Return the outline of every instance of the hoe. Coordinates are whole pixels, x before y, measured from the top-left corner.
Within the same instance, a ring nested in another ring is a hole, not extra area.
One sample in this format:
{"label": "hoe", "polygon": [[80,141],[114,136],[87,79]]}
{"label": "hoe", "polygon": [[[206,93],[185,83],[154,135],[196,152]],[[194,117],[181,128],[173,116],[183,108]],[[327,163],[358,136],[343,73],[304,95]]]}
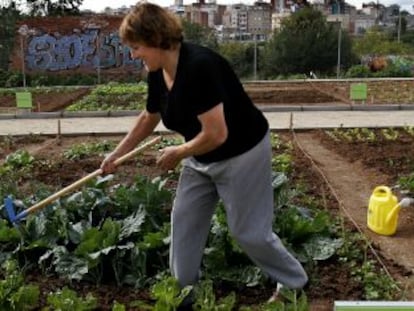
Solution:
{"label": "hoe", "polygon": [[[14,224],[24,218],[28,215],[44,207],[53,202],[59,198],[75,190],[90,180],[102,174],[103,173],[102,169],[98,169],[93,172],[71,184],[64,188],[41,201],[17,214],[15,212],[12,199],[9,195],[4,201],[7,214],[10,221]],[[144,150],[160,141],[161,137],[156,137],[119,158],[115,162],[116,167]]]}

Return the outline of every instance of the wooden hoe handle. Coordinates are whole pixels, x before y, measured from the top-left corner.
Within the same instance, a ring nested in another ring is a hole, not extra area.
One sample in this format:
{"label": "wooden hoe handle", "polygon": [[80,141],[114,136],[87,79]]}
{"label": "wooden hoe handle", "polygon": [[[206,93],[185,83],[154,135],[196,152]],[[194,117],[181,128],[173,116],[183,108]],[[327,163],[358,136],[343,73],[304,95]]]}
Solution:
{"label": "wooden hoe handle", "polygon": [[[33,212],[45,206],[68,193],[78,188],[90,180],[102,174],[103,173],[102,169],[98,169],[93,172],[87,175],[64,188],[41,201],[35,204],[26,210],[25,209],[26,214]],[[115,160],[114,163],[117,166],[121,164],[144,150],[153,145],[157,143],[161,140],[160,135],[150,141],[135,149],[129,152]]]}

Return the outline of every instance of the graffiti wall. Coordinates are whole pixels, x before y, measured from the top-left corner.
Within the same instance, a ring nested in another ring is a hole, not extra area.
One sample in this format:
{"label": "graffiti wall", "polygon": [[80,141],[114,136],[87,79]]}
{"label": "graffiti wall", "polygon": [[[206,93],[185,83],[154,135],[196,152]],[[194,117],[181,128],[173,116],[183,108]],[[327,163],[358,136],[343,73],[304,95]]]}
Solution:
{"label": "graffiti wall", "polygon": [[91,68],[95,68],[99,67],[103,69],[133,65],[136,62],[130,58],[129,49],[125,46],[121,46],[118,33],[100,34],[98,30],[88,30],[83,33],[61,36],[51,35],[47,34],[39,36],[34,36],[28,39],[27,44],[27,48],[25,51],[25,60],[28,70],[43,71],[53,71],[70,70],[82,67]]}
{"label": "graffiti wall", "polygon": [[81,72],[94,72],[98,70],[116,72],[140,70],[140,61],[131,59],[129,48],[121,44],[118,32],[118,28],[122,17],[106,16],[98,16],[93,18],[81,17],[44,18],[24,21],[19,25],[18,34],[12,61],[12,68],[18,70],[24,67],[27,72],[56,72],[60,73]]}

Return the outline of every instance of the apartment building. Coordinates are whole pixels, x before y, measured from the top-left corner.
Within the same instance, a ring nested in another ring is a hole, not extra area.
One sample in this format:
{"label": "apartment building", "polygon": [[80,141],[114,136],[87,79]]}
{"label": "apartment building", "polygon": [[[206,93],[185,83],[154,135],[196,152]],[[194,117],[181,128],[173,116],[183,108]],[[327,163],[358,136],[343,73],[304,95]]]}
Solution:
{"label": "apartment building", "polygon": [[[272,33],[275,29],[279,29],[282,25],[282,21],[296,11],[301,9],[305,3],[304,0],[271,0],[268,2],[261,0],[255,2],[251,5],[240,3],[225,5],[219,5],[213,0],[206,3],[205,0],[199,0],[195,3],[183,6],[181,0],[176,0],[175,6],[169,8],[192,22],[216,29],[218,33],[218,37],[223,40],[238,40],[242,41],[259,40],[266,40]],[[312,6],[319,10],[325,15],[328,22],[335,23],[339,23],[342,29],[354,35],[361,35],[368,29],[375,25],[390,26],[395,25],[395,12],[399,12],[399,7],[395,6],[385,7],[373,2],[363,5],[362,9],[358,10],[353,6],[347,3],[343,0],[322,0],[317,2],[312,3]],[[414,16],[410,15],[405,17],[409,27],[414,25]]]}

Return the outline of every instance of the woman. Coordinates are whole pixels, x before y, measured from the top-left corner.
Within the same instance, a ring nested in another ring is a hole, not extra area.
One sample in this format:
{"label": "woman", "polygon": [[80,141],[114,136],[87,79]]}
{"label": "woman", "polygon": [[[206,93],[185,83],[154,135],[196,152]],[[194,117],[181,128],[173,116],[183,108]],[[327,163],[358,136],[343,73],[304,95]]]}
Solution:
{"label": "woman", "polygon": [[120,27],[120,36],[123,42],[129,46],[134,59],[141,59],[148,73],[148,96],[146,108],[138,117],[134,126],[114,150],[103,162],[101,167],[106,174],[114,171],[113,161],[132,149],[151,134],[161,119],[166,127],[184,136],[185,144],[163,148],[156,163],[165,170],[174,169],[181,161],[183,167],[178,184],[171,217],[172,230],[171,235],[170,264],[172,273],[183,287],[197,282],[203,253],[215,207],[219,199],[223,201],[231,234],[255,264],[275,281],[291,289],[300,289],[307,283],[307,276],[302,266],[285,248],[279,239],[272,231],[273,207],[273,191],[271,183],[271,151],[269,127],[264,115],[254,106],[231,67],[221,56],[206,48],[183,42],[182,27],[177,18],[166,10],[156,5],[148,3],[138,3],[125,17]]}

